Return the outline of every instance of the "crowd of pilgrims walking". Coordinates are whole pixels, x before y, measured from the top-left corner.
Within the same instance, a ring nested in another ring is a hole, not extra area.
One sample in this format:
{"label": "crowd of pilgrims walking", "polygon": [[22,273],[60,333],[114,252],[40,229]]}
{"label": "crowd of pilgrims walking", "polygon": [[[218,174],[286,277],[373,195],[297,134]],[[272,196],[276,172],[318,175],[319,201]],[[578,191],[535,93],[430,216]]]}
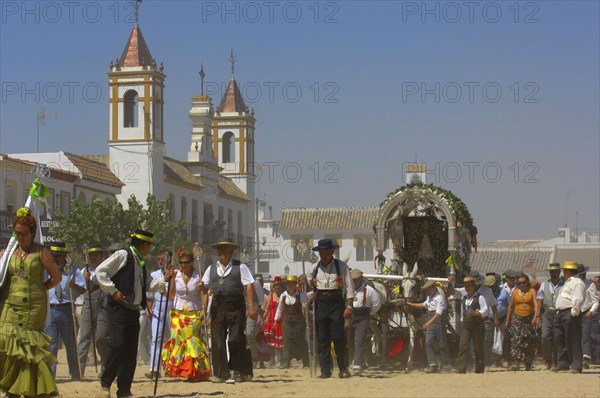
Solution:
{"label": "crowd of pilgrims walking", "polygon": [[[321,258],[306,275],[275,277],[267,291],[260,275],[253,275],[246,265],[233,257],[238,245],[228,238],[213,244],[218,260],[202,271],[194,266],[194,253],[183,248],[174,253],[160,248],[157,253],[158,269],[151,273],[144,261],[156,243],[153,234],[140,228],[131,233],[128,247],[106,247],[91,241],[87,246],[86,265],[81,268],[68,262],[69,249],[61,242],[45,247],[34,242],[38,223],[25,207],[18,212],[12,223],[18,246],[8,262],[8,281],[0,292],[0,389],[9,397],[58,396],[56,381],[56,357],[60,345],[64,346],[71,381],[82,380],[94,362],[104,397],[109,397],[116,379],[116,397],[129,397],[136,366],[147,366],[146,378],[174,377],[191,382],[209,381],[232,384],[253,380],[253,370],[272,366],[287,370],[295,359],[305,368],[310,366],[312,351],[322,379],[333,377],[335,357],[339,378],[347,378],[368,368],[367,354],[371,349],[371,328],[383,303],[378,293],[358,269],[350,269],[344,261],[334,258],[335,242],[323,238],[313,249]],[[423,281],[424,302],[406,302],[407,307],[425,310],[427,319],[422,325],[425,341],[426,373],[445,372],[465,373],[471,366],[476,373],[483,373],[486,367],[533,370],[536,355],[542,359],[544,370],[579,372],[600,360],[600,277],[586,279],[587,266],[570,261],[548,265],[549,280],[539,285],[526,274],[508,271],[504,275],[469,273],[457,284],[452,274],[446,284]],[[446,330],[448,301],[444,295],[455,297],[460,304],[461,327],[456,360],[452,368]]]}

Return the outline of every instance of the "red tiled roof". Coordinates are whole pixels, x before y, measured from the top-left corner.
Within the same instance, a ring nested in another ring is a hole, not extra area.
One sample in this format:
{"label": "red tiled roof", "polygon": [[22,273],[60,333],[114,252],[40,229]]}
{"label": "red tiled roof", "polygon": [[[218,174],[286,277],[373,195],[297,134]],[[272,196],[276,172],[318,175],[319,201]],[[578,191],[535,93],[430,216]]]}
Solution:
{"label": "red tiled roof", "polygon": [[151,66],[154,61],[140,29],[138,25],[136,24],[133,29],[124,49],[119,61],[119,65],[124,67],[147,66]]}
{"label": "red tiled roof", "polygon": [[248,108],[247,107],[244,101],[237,83],[232,76],[224,96],[223,97],[218,108],[218,112],[246,112]]}

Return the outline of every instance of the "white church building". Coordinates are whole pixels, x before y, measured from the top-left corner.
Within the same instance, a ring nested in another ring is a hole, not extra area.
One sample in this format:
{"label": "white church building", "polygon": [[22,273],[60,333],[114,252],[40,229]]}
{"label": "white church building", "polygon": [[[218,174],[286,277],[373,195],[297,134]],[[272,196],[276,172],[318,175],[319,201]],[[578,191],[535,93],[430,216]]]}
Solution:
{"label": "white church building", "polygon": [[[120,181],[119,188],[106,190],[124,204],[131,195],[144,204],[149,193],[161,200],[170,199],[172,220],[186,219],[187,230],[183,231],[184,239],[207,246],[221,237],[230,237],[248,253],[249,265],[253,266],[255,225],[254,208],[255,189],[254,183],[255,114],[246,105],[234,76],[234,59],[232,53],[232,76],[226,91],[218,106],[214,107],[211,98],[202,92],[193,98],[189,112],[191,129],[188,159],[181,160],[165,157],[165,143],[168,138],[164,128],[164,93],[166,76],[162,64],[157,65],[142,34],[136,22],[119,59],[111,62],[108,74],[109,96],[108,153],[85,155],[71,155],[66,152],[10,154],[11,158],[51,165],[68,172]],[[89,203],[93,198],[93,192],[78,192],[71,197]],[[63,206],[62,211],[69,211]]]}

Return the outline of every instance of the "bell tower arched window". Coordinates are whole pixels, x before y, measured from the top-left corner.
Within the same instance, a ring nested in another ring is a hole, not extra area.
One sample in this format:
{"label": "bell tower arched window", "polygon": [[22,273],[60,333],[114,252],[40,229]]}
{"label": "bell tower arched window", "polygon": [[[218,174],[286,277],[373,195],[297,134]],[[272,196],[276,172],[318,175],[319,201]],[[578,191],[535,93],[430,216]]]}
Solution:
{"label": "bell tower arched window", "polygon": [[234,134],[229,131],[223,135],[222,144],[222,163],[231,163],[235,162],[235,155]]}
{"label": "bell tower arched window", "polygon": [[124,96],[124,104],[123,127],[138,127],[138,93],[134,90],[128,90]]}

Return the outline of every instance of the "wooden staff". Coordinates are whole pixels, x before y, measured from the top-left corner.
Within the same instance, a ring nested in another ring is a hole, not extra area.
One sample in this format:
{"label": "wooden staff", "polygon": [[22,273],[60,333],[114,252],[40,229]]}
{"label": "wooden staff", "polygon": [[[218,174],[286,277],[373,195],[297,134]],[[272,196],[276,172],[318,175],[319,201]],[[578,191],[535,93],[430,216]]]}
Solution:
{"label": "wooden staff", "polygon": [[[160,342],[160,347],[162,344],[166,323],[167,317],[169,310],[169,305],[168,305],[170,293],[171,283],[171,278],[166,284],[166,291],[165,310],[164,314],[161,315],[162,305],[162,299],[159,308],[159,312],[158,319],[160,320],[162,315],[162,321],[163,319],[162,327],[160,335],[160,340],[157,332],[157,338]],[[171,266],[172,268],[173,258],[167,253],[165,253],[165,266],[167,271]],[[153,397],[156,397],[158,380],[160,372],[157,362],[157,370],[155,374],[154,388]],[[157,343],[155,346],[155,357],[160,348]],[[169,267],[169,260],[172,263]],[[158,359],[160,362],[160,353]],[[163,272],[166,273],[166,271]]]}
{"label": "wooden staff", "polygon": [[[160,372],[158,365],[160,361],[160,345],[162,345],[162,338],[159,334],[158,327],[159,329],[162,311],[163,299],[162,294],[159,301],[159,307],[158,320],[156,327],[157,328],[155,336],[154,347],[154,352],[152,357],[151,370],[156,362],[157,372]],[[163,278],[166,272],[166,265],[170,259],[168,252],[164,252],[163,263],[164,261],[163,268]],[[165,292],[166,297],[168,302],[168,292]],[[158,353],[158,358],[156,357]],[[156,305],[156,303],[153,304]]]}
{"label": "wooden staff", "polygon": [[89,275],[90,273],[90,280],[86,281],[86,289],[88,293],[89,313],[90,313],[91,325],[92,345],[92,349],[94,357],[94,362],[96,374],[98,373],[96,346],[95,337],[95,320],[93,314],[93,310],[92,308],[93,304],[91,294],[92,285],[91,280],[91,276],[89,264],[90,264],[89,257],[89,249],[87,245],[84,245],[83,249],[85,257],[86,265],[86,270]]}
{"label": "wooden staff", "polygon": [[[67,263],[65,266],[65,271],[67,274],[67,281],[68,279],[67,286],[69,287],[70,303],[72,312],[73,326],[74,335],[75,341],[75,347],[77,347],[78,334],[77,331],[77,324],[75,308],[73,293],[72,289],[69,283],[69,277],[71,273],[71,265]],[[77,362],[80,379],[80,381],[83,381],[81,365],[78,357]]]}
{"label": "wooden staff", "polygon": [[315,287],[313,294],[314,294],[312,317],[313,328],[312,333],[313,340],[312,338],[312,349],[314,361],[313,359],[312,363],[313,368],[313,372],[316,376],[317,366],[317,362],[316,358],[317,352],[317,343],[316,320],[316,312],[317,292]]}

